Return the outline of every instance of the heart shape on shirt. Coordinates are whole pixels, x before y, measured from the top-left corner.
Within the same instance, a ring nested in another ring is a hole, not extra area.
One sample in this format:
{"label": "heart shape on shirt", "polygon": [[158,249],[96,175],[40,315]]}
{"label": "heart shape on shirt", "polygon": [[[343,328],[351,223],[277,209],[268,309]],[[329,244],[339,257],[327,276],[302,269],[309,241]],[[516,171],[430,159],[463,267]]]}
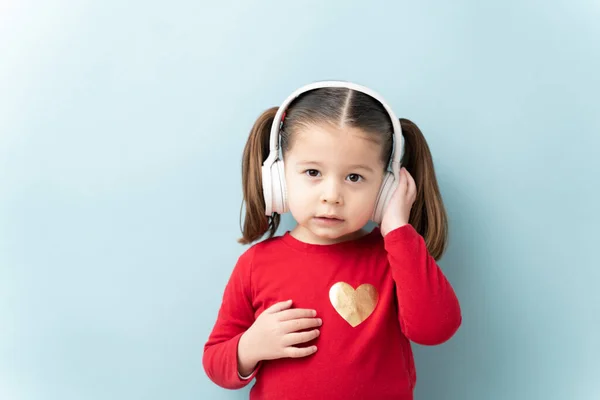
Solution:
{"label": "heart shape on shirt", "polygon": [[356,327],[368,318],[374,310],[378,301],[378,293],[376,288],[370,284],[361,284],[356,290],[350,285],[344,282],[337,282],[330,288],[329,295],[330,301],[337,313],[353,327]]}

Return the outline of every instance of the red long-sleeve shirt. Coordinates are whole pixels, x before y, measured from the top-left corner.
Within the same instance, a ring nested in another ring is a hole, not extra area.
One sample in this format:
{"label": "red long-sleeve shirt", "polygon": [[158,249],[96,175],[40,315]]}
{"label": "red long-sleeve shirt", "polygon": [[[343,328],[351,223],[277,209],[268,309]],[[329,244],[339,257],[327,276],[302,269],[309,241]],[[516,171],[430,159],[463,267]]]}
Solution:
{"label": "red long-sleeve shirt", "polygon": [[[244,388],[256,376],[256,382],[250,393],[250,399],[303,399],[378,399],[412,399],[416,376],[410,341],[425,345],[440,344],[451,338],[461,324],[460,306],[452,287],[426,248],[424,240],[409,224],[394,230],[383,238],[378,228],[357,240],[330,245],[306,244],[287,233],[253,245],[240,256],[226,287],[216,323],[205,345],[203,363],[207,376],[219,386],[230,389]],[[295,308],[316,309],[318,317],[323,320],[319,337],[305,345],[317,344],[318,352],[304,358],[288,358],[261,362],[249,379],[241,379],[237,369],[237,349],[239,338],[252,324],[257,316],[272,304],[292,298]],[[337,301],[329,295],[334,285],[340,286],[343,282],[361,293],[354,297],[351,290]],[[363,315],[351,318],[346,314],[354,309]],[[364,284],[372,285],[370,291],[356,288]],[[370,315],[365,315],[371,309],[367,303],[376,304]]]}

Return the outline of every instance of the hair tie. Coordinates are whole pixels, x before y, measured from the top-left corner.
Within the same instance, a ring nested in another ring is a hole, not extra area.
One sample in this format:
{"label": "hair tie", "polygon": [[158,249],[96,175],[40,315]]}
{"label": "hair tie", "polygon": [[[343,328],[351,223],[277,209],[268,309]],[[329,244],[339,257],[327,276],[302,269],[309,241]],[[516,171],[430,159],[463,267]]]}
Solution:
{"label": "hair tie", "polygon": [[281,118],[280,127],[279,129],[281,130],[283,126],[287,111],[284,111]]}

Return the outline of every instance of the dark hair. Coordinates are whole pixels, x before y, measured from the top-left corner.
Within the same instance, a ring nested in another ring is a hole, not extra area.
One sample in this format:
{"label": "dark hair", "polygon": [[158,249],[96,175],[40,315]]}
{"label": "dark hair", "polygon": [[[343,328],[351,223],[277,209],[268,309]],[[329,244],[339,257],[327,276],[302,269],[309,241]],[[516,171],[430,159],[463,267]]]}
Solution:
{"label": "dark hair", "polygon": [[[281,131],[281,148],[284,156],[291,147],[294,134],[301,127],[326,123],[338,126],[351,126],[372,134],[382,145],[381,159],[386,168],[391,155],[393,143],[392,137],[393,129],[389,115],[381,103],[364,93],[345,88],[321,88],[304,93],[291,103],[286,112],[284,127]],[[412,207],[409,222],[424,238],[430,254],[437,260],[442,256],[446,248],[448,229],[447,217],[435,174],[433,162],[426,140],[418,127],[409,120],[400,118],[405,144],[405,152],[401,163],[414,178],[417,189],[416,199]],[[261,167],[269,153],[269,137],[272,124],[278,108],[273,107],[264,111],[254,123],[244,150],[242,160],[242,175],[243,193],[246,210],[240,243],[249,244],[260,239],[268,232],[268,237],[273,237],[280,223],[280,216],[276,213],[271,216],[265,216],[265,203],[263,197]]]}

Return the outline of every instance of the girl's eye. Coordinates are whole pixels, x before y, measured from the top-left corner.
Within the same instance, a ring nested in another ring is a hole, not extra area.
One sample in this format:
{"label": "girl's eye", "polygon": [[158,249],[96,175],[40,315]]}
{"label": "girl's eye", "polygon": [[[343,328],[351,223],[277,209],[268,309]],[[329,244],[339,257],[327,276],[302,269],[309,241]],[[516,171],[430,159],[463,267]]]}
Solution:
{"label": "girl's eye", "polygon": [[351,174],[347,176],[350,181],[355,183],[358,182],[364,178],[361,175],[357,174]]}
{"label": "girl's eye", "polygon": [[310,169],[305,171],[306,174],[311,177],[318,177],[319,175],[319,171],[314,169]]}

